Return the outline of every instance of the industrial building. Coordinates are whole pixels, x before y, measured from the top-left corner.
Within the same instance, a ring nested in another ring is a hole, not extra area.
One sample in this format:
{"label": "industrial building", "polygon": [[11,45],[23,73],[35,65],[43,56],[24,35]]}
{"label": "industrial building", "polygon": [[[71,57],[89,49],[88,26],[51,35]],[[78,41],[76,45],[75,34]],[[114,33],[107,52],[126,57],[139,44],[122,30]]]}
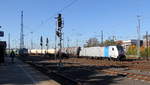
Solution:
{"label": "industrial building", "polygon": [[[128,48],[128,47],[132,45],[135,45],[136,47],[138,40],[134,39],[130,39],[132,40],[127,40],[123,41],[122,47],[123,46],[125,50],[126,52]],[[140,40],[140,46],[143,46],[143,40]]]}

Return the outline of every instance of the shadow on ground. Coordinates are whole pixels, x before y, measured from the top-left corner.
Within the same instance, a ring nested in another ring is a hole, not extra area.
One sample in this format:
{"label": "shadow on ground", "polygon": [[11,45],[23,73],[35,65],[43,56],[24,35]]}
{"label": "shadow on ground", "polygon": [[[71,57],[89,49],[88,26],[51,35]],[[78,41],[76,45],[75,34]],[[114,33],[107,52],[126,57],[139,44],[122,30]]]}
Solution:
{"label": "shadow on ground", "polygon": [[5,57],[5,63],[2,65],[0,65],[0,85],[33,85],[33,83],[37,83],[38,85],[42,85],[40,84],[44,85],[42,83],[49,80],[49,78],[45,78],[44,76],[40,75],[40,72],[35,72],[35,70],[28,65],[23,63],[16,59],[15,58],[15,63],[13,63],[11,62],[11,58],[9,57]]}
{"label": "shadow on ground", "polygon": [[[65,62],[63,63],[63,67],[59,67],[58,64],[59,63],[53,62],[40,62],[45,60],[49,59],[47,58],[36,57],[36,59],[32,57],[29,58],[23,59],[23,61],[28,62],[33,63],[40,67],[45,68],[46,68],[50,71],[48,72],[53,72],[58,73],[64,76],[68,76],[67,77],[72,79],[73,80],[80,82],[81,85],[107,85],[114,84],[120,81],[121,81],[122,78],[126,76],[124,75],[109,75],[102,72],[98,72],[97,70],[99,70],[108,69],[113,67],[114,68],[127,68],[124,66],[94,66],[82,65],[78,63],[72,63],[68,62],[70,63]],[[62,80],[57,78],[54,76],[50,75],[50,79],[51,78],[57,81],[58,82],[62,83]],[[66,84],[63,83],[62,85],[66,85]],[[68,84],[68,85],[72,85],[73,84]],[[52,59],[50,58],[50,60],[54,60]]]}

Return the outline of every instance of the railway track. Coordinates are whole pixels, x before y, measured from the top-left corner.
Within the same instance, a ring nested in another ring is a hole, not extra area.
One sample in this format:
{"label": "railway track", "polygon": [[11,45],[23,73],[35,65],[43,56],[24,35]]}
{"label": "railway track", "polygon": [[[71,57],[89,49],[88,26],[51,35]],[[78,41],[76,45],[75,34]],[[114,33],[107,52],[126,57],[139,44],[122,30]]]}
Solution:
{"label": "railway track", "polygon": [[27,63],[29,64],[41,72],[53,79],[60,83],[62,84],[60,85],[69,85],[67,84],[72,85],[82,85],[82,83],[73,79],[69,77],[54,71],[52,71],[48,68],[42,65],[41,65],[34,63]]}
{"label": "railway track", "polygon": [[[66,76],[61,74],[54,70],[51,70],[47,67],[45,66],[47,66],[46,63],[36,63],[40,60],[41,60],[43,59],[38,57],[37,59],[31,58],[33,57],[29,58],[27,57],[25,58],[19,57],[19,59],[23,61],[23,62],[28,64],[37,70],[41,72],[51,78],[58,82],[62,85],[82,85],[81,82],[75,80]],[[58,71],[58,66],[57,69]]]}
{"label": "railway track", "polygon": [[[105,81],[107,80],[111,80],[112,76],[117,77],[115,76],[120,76],[124,78],[126,78],[132,80],[139,80],[143,82],[149,82],[150,84],[150,75],[146,75],[137,73],[133,73],[126,70],[127,71],[119,70],[113,70],[120,68],[119,66],[124,69],[131,69],[128,66],[137,64],[138,66],[141,62],[136,61],[128,63],[127,61],[123,62],[116,62],[116,61],[111,64],[110,65],[110,61],[108,65],[107,66],[108,60],[107,62],[105,61],[99,62],[101,61],[89,59],[88,61],[84,59],[76,59],[76,62],[74,59],[73,62],[76,64],[70,64],[72,61],[73,60],[63,60],[64,63],[69,63],[69,64],[65,64],[65,68],[58,68],[58,66],[48,65],[51,63],[56,63],[55,60],[50,60],[52,61],[47,60],[43,61],[30,60],[26,59],[25,62],[29,64],[38,70],[47,75],[51,78],[57,81],[63,85],[91,85],[87,83],[92,80],[85,78],[78,78],[82,76],[82,74],[80,76],[80,73],[88,73],[95,71],[97,71],[99,73],[107,74],[108,78],[104,78],[107,79],[99,83],[107,82]],[[142,60],[142,63],[146,63],[145,61],[143,62]],[[123,66],[127,66],[128,67],[123,67]],[[73,70],[72,67],[75,67]],[[69,69],[67,68],[68,66],[69,68]],[[133,68],[134,70],[136,69],[134,68]],[[94,85],[99,85],[97,84],[96,84]],[[110,69],[113,68],[115,69]],[[86,74],[85,75],[89,75],[87,74]],[[101,64],[102,62],[102,66]],[[87,77],[89,76],[85,76]],[[57,62],[58,64],[58,61]]]}
{"label": "railway track", "polygon": [[[57,69],[55,68],[49,68],[49,64],[45,63],[38,63],[32,62],[28,62],[28,64],[29,64],[46,75],[60,83],[62,84],[60,85],[91,85],[91,81],[93,83],[93,81],[93,79],[88,79],[88,76],[87,75],[91,74],[89,73],[93,74],[93,70],[86,67],[85,68],[81,67],[83,66],[74,68],[69,67],[69,69],[67,68],[58,68],[57,66]],[[106,78],[105,76],[103,80],[103,77],[99,82],[99,83],[98,83],[95,80],[94,83],[95,81],[98,84],[95,84],[93,85],[97,85],[100,83],[103,84],[104,83],[114,77],[112,76],[106,76]],[[56,69],[56,70],[50,70],[52,69]]]}
{"label": "railway track", "polygon": [[118,71],[109,69],[105,70],[100,70],[100,72],[102,72],[112,75],[121,75],[128,78],[129,79],[138,80],[145,81],[150,83],[150,76],[148,75],[146,75],[134,73],[122,71]]}

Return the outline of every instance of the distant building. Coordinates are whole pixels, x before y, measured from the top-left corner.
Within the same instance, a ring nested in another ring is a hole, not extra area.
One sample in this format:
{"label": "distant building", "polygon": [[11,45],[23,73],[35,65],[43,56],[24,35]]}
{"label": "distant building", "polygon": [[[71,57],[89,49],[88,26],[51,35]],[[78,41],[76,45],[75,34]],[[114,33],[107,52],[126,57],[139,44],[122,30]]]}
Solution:
{"label": "distant building", "polygon": [[[123,41],[122,47],[123,46],[125,50],[126,52],[128,48],[128,47],[132,45],[138,46],[137,45],[138,40],[134,39],[132,39],[130,40]],[[144,45],[143,44],[143,40],[140,40],[140,46]]]}
{"label": "distant building", "polygon": [[[143,39],[143,44],[145,48],[147,45],[146,34],[145,36],[144,34]],[[148,38],[148,45],[150,48],[150,35],[147,36]]]}

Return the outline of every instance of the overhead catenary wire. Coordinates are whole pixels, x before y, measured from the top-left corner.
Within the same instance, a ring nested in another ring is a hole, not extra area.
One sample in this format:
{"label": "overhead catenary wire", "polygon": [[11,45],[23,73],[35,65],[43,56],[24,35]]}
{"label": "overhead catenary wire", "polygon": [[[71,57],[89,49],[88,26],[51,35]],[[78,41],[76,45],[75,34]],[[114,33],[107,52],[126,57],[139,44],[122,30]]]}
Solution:
{"label": "overhead catenary wire", "polygon": [[[51,16],[47,19],[46,19],[39,24],[40,25],[35,26],[35,28],[41,28],[41,26],[42,26],[46,23],[51,19],[55,18],[58,13],[62,12],[73,5],[74,4],[79,0],[72,0],[70,3],[65,6],[61,8],[59,8],[61,9],[56,12]],[[34,30],[34,34],[35,33],[40,30]],[[31,33],[27,33],[26,36],[30,34]],[[30,32],[31,32],[31,31],[30,30]]]}
{"label": "overhead catenary wire", "polygon": [[[79,0],[72,0],[72,2],[71,2],[65,6],[61,8],[59,9],[61,10],[59,10],[53,14],[53,15],[46,19],[41,23],[38,25],[36,25],[38,26],[34,28],[40,27],[46,23],[51,19],[55,18],[58,13],[62,12],[73,5],[74,4]],[[36,31],[38,31],[37,29]]]}

